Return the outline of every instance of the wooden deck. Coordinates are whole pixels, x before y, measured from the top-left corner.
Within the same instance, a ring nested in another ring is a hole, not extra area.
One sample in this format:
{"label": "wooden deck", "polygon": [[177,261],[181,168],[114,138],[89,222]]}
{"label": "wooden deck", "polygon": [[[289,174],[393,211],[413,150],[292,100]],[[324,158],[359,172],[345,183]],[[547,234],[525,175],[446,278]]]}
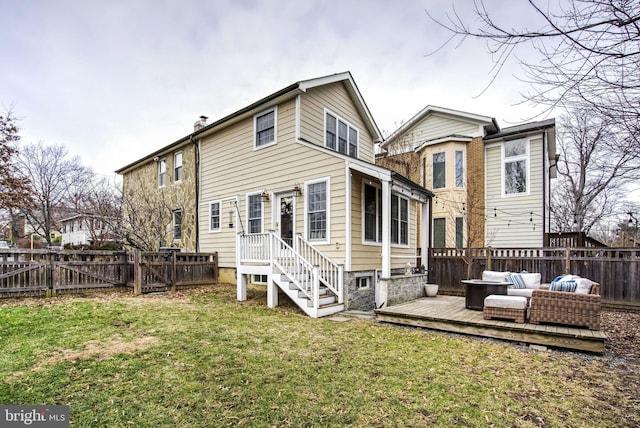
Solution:
{"label": "wooden deck", "polygon": [[465,309],[465,299],[461,297],[439,295],[434,298],[424,298],[409,302],[376,310],[376,320],[382,322],[406,325],[456,333],[466,334],[557,348],[562,348],[597,353],[604,353],[606,336],[602,331],[593,331],[588,329],[568,327],[556,325],[536,325],[527,323],[521,324],[510,321],[495,320],[485,320],[481,311]]}

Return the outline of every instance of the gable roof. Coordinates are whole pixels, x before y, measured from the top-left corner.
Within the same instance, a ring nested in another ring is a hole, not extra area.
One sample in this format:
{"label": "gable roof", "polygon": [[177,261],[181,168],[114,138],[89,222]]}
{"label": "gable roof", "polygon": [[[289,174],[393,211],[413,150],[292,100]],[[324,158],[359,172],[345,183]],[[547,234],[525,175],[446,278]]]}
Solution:
{"label": "gable roof", "polygon": [[354,101],[356,108],[363,118],[366,128],[374,137],[374,143],[383,140],[382,136],[350,72],[344,72],[306,80],[299,81],[277,91],[192,133],[162,148],[115,171],[116,173],[121,174],[142,163],[162,154],[173,150],[192,141],[196,138],[203,137],[252,116],[259,111],[293,98],[309,89],[318,87],[338,82],[343,82]]}
{"label": "gable roof", "polygon": [[399,137],[430,114],[439,113],[453,118],[457,118],[476,123],[480,126],[484,126],[486,133],[494,133],[499,132],[499,126],[495,118],[491,117],[437,106],[428,105],[415,115],[390,135],[381,145],[382,148],[385,148],[395,141]]}

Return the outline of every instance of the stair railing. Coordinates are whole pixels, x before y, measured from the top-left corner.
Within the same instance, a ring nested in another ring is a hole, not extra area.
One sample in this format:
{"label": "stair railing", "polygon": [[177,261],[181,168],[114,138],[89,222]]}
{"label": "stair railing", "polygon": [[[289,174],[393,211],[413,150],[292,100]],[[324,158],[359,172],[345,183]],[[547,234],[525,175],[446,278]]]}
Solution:
{"label": "stair railing", "polygon": [[270,233],[271,247],[272,263],[289,278],[303,294],[313,302],[313,308],[319,308],[319,291],[320,279],[318,266],[313,265],[279,237],[275,232]]}
{"label": "stair railing", "polygon": [[324,285],[336,295],[340,304],[344,303],[344,295],[343,291],[344,285],[344,267],[334,262],[327,256],[307,241],[298,233],[294,242],[296,253],[299,253],[303,259],[307,261],[312,265],[318,267],[320,280]]}

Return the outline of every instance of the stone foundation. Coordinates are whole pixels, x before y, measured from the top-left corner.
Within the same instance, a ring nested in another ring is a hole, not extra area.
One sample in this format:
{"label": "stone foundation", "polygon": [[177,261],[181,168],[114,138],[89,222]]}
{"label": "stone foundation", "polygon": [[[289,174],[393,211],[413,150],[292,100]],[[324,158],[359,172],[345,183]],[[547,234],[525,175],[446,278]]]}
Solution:
{"label": "stone foundation", "polygon": [[420,298],[425,297],[424,285],[428,282],[427,274],[415,274],[411,275],[407,275],[393,276],[389,278],[380,279],[380,291],[381,300],[380,304],[384,306],[390,306],[399,304]]}

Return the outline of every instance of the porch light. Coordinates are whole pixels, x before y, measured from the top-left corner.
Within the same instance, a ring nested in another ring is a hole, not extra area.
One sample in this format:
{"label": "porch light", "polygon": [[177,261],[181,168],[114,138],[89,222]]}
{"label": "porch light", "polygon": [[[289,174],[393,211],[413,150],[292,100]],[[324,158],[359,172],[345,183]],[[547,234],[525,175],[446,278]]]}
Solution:
{"label": "porch light", "polygon": [[262,201],[265,202],[265,201],[269,201],[269,194],[267,190],[265,189],[264,189],[261,194]]}
{"label": "porch light", "polygon": [[302,188],[299,183],[296,183],[294,186],[293,191],[296,197],[297,196],[301,196],[303,193]]}
{"label": "porch light", "polygon": [[229,216],[228,225],[229,228],[233,228],[234,227],[233,216],[234,212],[233,210],[229,210],[228,212]]}

